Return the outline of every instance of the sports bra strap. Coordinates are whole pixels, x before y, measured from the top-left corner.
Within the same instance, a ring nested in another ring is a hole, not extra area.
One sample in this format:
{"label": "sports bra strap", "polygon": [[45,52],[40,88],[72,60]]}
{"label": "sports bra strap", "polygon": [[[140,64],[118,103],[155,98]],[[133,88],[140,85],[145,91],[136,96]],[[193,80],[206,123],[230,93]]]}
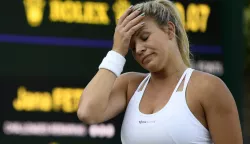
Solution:
{"label": "sports bra strap", "polygon": [[188,83],[191,77],[193,70],[194,69],[189,68],[186,75],[184,83],[183,91],[185,92],[187,88]]}
{"label": "sports bra strap", "polygon": [[141,88],[141,87],[144,83],[143,89],[140,91],[144,91],[148,82],[150,78],[151,74],[149,73],[143,80],[140,84],[136,90],[136,92],[139,92]]}
{"label": "sports bra strap", "polygon": [[190,68],[187,68],[182,75],[174,90],[173,93],[177,91],[184,78],[187,79],[185,78],[189,69]]}
{"label": "sports bra strap", "polygon": [[[184,87],[183,90],[185,90],[185,81],[187,86],[187,84],[186,80],[188,81],[191,75],[190,73],[192,73],[191,70],[192,70],[191,68],[187,68],[182,75],[173,92],[176,92],[178,88],[185,77]],[[143,85],[143,90],[142,88],[141,92],[144,92],[150,79],[151,75],[150,72],[147,77],[141,82],[136,91],[138,92],[140,90],[142,85]],[[189,73],[189,77],[188,75]]]}

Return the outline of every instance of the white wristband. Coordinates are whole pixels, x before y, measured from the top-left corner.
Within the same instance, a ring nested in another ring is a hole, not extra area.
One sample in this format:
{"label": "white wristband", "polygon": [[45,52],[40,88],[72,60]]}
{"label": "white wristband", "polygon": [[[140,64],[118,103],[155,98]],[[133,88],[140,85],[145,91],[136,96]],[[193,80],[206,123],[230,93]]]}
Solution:
{"label": "white wristband", "polygon": [[123,70],[126,60],[122,55],[112,50],[110,51],[109,51],[107,55],[103,60],[101,64],[99,65],[99,69],[103,68],[109,70],[114,73],[117,77],[120,75]]}

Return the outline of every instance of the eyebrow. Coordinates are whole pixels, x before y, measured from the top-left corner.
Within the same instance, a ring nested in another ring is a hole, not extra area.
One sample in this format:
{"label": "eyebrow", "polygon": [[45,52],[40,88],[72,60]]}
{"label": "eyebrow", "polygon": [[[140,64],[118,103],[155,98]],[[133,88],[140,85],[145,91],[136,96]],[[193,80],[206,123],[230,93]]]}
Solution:
{"label": "eyebrow", "polygon": [[[148,29],[145,25],[144,27],[143,27],[136,32],[133,37],[137,37],[143,30]],[[131,43],[133,46],[134,42],[135,41],[130,41],[130,45]],[[128,46],[131,48],[131,45]]]}
{"label": "eyebrow", "polygon": [[135,35],[136,36],[137,36],[144,30],[148,28],[145,26],[143,27],[136,32]]}

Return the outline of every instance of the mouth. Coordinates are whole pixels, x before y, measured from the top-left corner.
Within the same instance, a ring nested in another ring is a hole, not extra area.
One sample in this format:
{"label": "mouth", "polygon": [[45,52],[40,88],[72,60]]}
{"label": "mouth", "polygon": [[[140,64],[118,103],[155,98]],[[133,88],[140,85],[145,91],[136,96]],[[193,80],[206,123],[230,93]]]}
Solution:
{"label": "mouth", "polygon": [[153,54],[147,54],[149,55],[145,55],[142,59],[142,64],[146,63],[145,62],[145,59],[146,61],[148,57],[152,55]]}

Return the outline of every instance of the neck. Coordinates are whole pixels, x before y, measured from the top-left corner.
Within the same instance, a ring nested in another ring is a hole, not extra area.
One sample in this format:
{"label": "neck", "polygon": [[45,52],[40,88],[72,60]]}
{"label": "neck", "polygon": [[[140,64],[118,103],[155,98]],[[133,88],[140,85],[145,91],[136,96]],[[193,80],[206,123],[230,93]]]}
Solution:
{"label": "neck", "polygon": [[165,67],[161,70],[156,72],[152,72],[151,75],[151,80],[150,80],[153,85],[162,85],[170,82],[177,81],[179,80],[186,69],[188,68],[181,59],[182,58],[178,58],[178,56],[175,57],[169,60]]}

